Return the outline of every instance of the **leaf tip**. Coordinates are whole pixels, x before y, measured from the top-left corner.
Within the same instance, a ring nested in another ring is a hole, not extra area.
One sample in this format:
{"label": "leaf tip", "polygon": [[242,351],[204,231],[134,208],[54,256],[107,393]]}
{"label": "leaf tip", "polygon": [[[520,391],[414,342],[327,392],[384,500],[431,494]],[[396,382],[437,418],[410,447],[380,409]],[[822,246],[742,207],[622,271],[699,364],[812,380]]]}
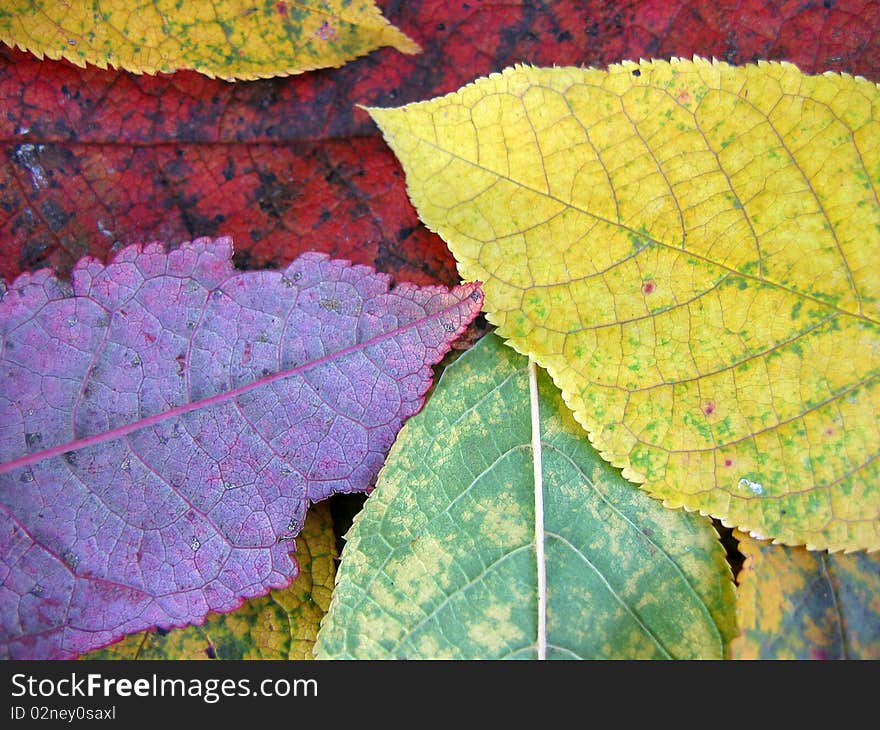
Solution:
{"label": "leaf tip", "polygon": [[402,53],[409,55],[415,55],[421,53],[423,50],[420,44],[415,41],[394,26],[390,26],[394,31],[393,36],[389,45]]}

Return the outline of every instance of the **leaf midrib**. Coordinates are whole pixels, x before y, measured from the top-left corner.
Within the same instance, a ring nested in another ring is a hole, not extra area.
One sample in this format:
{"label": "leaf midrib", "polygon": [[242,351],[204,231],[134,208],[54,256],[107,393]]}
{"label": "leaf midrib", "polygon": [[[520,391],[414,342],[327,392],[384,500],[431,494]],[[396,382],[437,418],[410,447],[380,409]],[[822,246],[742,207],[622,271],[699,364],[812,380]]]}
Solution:
{"label": "leaf midrib", "polygon": [[547,660],[547,568],[545,550],[545,534],[543,494],[543,466],[540,409],[537,376],[537,366],[534,358],[529,357],[528,368],[529,396],[529,404],[531,424],[531,444],[534,486],[534,527],[537,574],[537,627],[536,648],[538,660]]}

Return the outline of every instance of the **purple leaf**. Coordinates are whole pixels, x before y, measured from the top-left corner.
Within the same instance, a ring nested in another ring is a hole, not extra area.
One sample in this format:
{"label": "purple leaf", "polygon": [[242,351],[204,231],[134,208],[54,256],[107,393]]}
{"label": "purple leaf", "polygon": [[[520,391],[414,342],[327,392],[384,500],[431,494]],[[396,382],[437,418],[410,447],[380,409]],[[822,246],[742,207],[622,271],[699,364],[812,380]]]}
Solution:
{"label": "purple leaf", "polygon": [[230,612],[245,600],[290,583],[297,571],[291,552],[309,504],[335,493],[369,490],[402,423],[420,409],[435,364],[481,308],[482,295],[477,283],[449,289],[401,284],[389,292],[389,277],[318,254],[303,254],[284,271],[233,271],[231,239],[198,239],[167,254],[160,244],[127,247],[108,265],[86,258],[73,271],[72,288],[45,270],[20,276],[0,299],[0,656],[19,658],[71,658],[148,627],[201,623],[208,611]]}

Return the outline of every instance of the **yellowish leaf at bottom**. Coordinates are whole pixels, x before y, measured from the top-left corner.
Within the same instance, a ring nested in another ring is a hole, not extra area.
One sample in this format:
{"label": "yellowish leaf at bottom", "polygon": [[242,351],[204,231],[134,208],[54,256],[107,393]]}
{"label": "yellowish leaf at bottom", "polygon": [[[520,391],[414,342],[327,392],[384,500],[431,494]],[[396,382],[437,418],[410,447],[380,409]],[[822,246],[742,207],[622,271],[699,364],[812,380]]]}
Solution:
{"label": "yellowish leaf at bottom", "polygon": [[368,109],[405,168],[410,195],[422,220],[448,242],[464,279],[484,281],[486,315],[509,344],[547,369],[600,453],[668,506],[696,510],[776,542],[837,550],[880,549],[880,271],[876,261],[880,243],[880,93],[876,84],[844,75],[806,76],[791,64],[769,63],[737,67],[717,62],[677,60],[615,64],[607,70],[515,66],[446,96],[396,109]]}
{"label": "yellowish leaf at bottom", "polygon": [[734,533],[739,542],[739,550],[747,558],[738,578],[736,609],[740,635],[731,645],[731,659],[880,659],[880,554],[830,555],[797,547],[781,547],[754,540],[740,533]]}

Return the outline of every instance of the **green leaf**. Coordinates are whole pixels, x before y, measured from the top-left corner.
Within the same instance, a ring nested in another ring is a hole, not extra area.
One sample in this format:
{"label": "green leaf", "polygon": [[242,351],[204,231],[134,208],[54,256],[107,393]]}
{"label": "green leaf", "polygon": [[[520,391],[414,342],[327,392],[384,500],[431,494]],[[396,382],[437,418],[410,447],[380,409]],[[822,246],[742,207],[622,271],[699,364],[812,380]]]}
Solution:
{"label": "green leaf", "polygon": [[[721,658],[734,633],[733,584],[717,534],[708,519],[690,513],[669,510],[627,482],[594,451],[543,371],[537,378],[535,402],[530,406],[529,362],[490,334],[446,369],[424,410],[405,424],[369,499],[348,534],[330,608],[318,635],[317,658],[536,658],[545,644],[548,658]],[[540,598],[539,564],[546,568],[546,601]],[[532,414],[539,426],[538,450],[532,447]],[[536,491],[544,511],[544,521],[536,526]],[[542,605],[546,610],[546,632],[539,630]],[[545,562],[537,560],[543,547]]]}

